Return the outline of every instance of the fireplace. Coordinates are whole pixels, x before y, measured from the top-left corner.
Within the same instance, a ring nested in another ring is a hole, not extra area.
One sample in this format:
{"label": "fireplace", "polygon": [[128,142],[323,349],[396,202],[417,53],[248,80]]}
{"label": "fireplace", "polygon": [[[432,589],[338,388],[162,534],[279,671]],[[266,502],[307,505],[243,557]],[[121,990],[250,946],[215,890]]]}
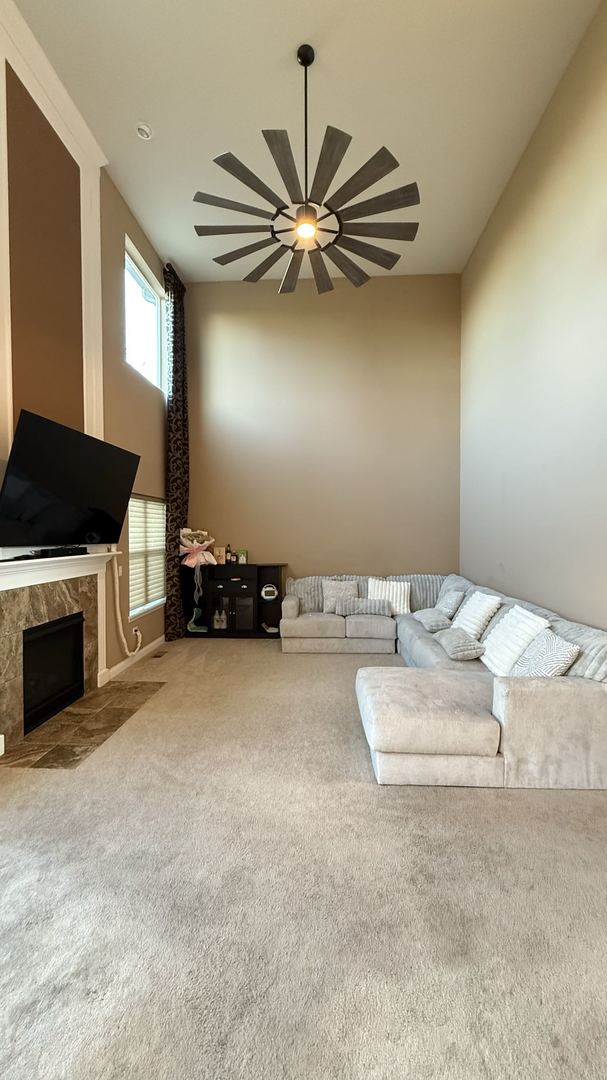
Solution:
{"label": "fireplace", "polygon": [[23,630],[23,678],[24,734],[28,733],[84,695],[84,615],[81,611]]}

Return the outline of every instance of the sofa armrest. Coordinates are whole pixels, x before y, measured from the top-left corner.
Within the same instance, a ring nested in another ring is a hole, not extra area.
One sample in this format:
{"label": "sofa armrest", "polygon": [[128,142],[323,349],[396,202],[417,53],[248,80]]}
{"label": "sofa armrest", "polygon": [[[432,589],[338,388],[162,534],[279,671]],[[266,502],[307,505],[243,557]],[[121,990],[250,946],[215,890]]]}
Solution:
{"label": "sofa armrest", "polygon": [[282,619],[298,618],[299,614],[299,610],[300,604],[299,597],[293,594],[286,594],[282,601]]}
{"label": "sofa armrest", "polygon": [[572,677],[542,678],[505,676],[494,679],[493,713],[502,728],[500,749],[505,761],[505,787],[568,788],[607,788],[607,684],[588,679]]}

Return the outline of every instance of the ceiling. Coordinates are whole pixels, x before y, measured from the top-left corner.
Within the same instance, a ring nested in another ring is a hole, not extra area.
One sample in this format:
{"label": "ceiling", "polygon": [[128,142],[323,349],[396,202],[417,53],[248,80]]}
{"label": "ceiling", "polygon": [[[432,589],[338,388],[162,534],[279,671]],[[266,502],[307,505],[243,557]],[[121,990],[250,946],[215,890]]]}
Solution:
{"label": "ceiling", "polygon": [[[381,216],[389,220],[420,220],[416,242],[391,246],[404,254],[393,273],[423,274],[461,271],[598,4],[598,0],[387,0],[372,5],[368,0],[202,0],[17,0],[17,4],[109,159],[109,172],[162,258],[172,260],[186,281],[240,279],[265,253],[219,268],[212,257],[250,241],[245,237],[197,238],[194,224],[250,222],[231,213],[192,203],[196,189],[259,205],[259,199],[211,161],[220,154],[231,150],[272,187],[284,190],[260,130],[267,127],[288,128],[300,171],[302,166],[302,70],[295,61],[296,46],[308,40],[318,54],[310,73],[310,168],[312,174],[327,123],[349,132],[354,138],[334,181],[337,186],[385,143],[402,166],[361,198],[416,180],[421,190],[421,207]],[[155,137],[146,144],[134,134],[138,120],[151,125]],[[279,263],[270,276],[280,277],[284,269]],[[364,265],[373,275],[386,272]]]}

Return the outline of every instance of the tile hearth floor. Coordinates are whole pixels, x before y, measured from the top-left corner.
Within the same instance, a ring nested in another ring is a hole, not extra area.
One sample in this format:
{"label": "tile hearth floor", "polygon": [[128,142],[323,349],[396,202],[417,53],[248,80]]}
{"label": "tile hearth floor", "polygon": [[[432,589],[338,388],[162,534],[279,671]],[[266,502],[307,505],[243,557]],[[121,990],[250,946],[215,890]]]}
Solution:
{"label": "tile hearth floor", "polygon": [[146,681],[110,683],[89,693],[27,735],[21,743],[6,752],[0,759],[0,767],[27,768],[74,769],[131,717],[152,696],[166,683]]}

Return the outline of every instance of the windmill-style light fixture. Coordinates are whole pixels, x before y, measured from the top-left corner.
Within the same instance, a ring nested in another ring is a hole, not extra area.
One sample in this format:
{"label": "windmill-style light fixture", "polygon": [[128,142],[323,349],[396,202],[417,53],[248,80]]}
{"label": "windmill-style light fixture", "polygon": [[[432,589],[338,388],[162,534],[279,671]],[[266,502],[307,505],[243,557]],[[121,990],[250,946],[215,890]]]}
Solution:
{"label": "windmill-style light fixture", "polygon": [[225,265],[267,248],[273,249],[243,280],[256,283],[288,252],[290,258],[279,289],[280,293],[292,293],[296,288],[304,256],[308,255],[318,293],[330,292],[334,287],[325,262],[328,258],[355,287],[365,284],[370,276],[346,252],[388,270],[396,265],[401,255],[365,241],[361,237],[413,241],[418,231],[418,222],[359,221],[382,213],[418,205],[420,201],[417,183],[412,183],[356,203],[350,201],[398,167],[399,163],[386,147],[382,147],[343,184],[326,197],[351,141],[351,136],[335,127],[327,126],[311,187],[308,176],[308,70],[315,58],[313,47],[305,43],[297,49],[297,59],[304,70],[304,185],[300,182],[287,130],[270,129],[262,132],[288,194],[287,201],[270,188],[233,154],[225,153],[214,159],[215,163],[255,192],[274,209],[269,210],[201,192],[195,194],[194,201],[263,219],[267,223],[217,226],[195,225],[196,234],[201,237],[237,234],[265,234],[262,239],[216,257],[215,262]]}

